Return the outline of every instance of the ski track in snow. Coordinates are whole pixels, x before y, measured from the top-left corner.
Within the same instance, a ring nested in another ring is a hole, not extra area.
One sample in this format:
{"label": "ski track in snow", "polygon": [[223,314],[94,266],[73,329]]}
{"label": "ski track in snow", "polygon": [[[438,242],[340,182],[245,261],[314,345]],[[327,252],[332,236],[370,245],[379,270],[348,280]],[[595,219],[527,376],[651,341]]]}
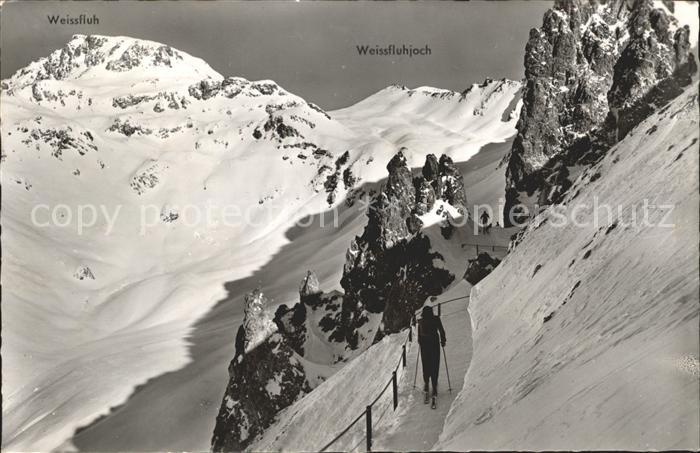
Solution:
{"label": "ski track in snow", "polygon": [[[378,423],[374,433],[373,449],[380,451],[395,451],[430,450],[437,441],[452,403],[459,392],[459,385],[463,380],[470,363],[472,350],[471,323],[467,310],[468,299],[460,299],[443,306],[441,317],[448,341],[445,349],[445,353],[441,358],[438,388],[439,392],[437,408],[433,410],[430,405],[423,402],[423,386],[421,366],[418,360],[418,344],[414,342],[408,353],[407,368],[401,378],[399,386],[399,404],[396,411],[392,411],[392,400],[385,404],[386,417]],[[439,297],[437,302],[468,295],[472,286],[463,281]],[[449,379],[453,390],[448,390],[448,379],[445,367],[445,354],[449,370]],[[418,370],[414,388],[414,378],[418,362]]]}

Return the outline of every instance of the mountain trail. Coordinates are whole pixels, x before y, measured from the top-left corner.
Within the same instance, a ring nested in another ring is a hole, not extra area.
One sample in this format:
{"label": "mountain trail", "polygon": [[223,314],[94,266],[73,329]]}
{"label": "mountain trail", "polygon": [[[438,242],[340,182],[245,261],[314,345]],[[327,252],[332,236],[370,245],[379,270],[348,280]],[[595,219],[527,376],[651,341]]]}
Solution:
{"label": "mountain trail", "polygon": [[[418,355],[419,348],[417,342],[410,343],[407,358],[407,365],[399,381],[399,404],[395,412],[392,412],[391,391],[379,401],[380,407],[374,410],[380,418],[374,429],[372,449],[380,451],[391,451],[430,450],[437,441],[452,403],[464,381],[464,377],[470,364],[472,353],[471,322],[467,309],[469,299],[465,298],[443,305],[441,319],[446,332],[447,343],[444,354],[441,358],[438,386],[439,391],[436,410],[431,409],[430,405],[423,402],[423,383],[421,367]],[[465,281],[441,296],[438,302],[468,295],[470,286]],[[446,356],[452,390],[448,389],[448,379],[445,367]]]}

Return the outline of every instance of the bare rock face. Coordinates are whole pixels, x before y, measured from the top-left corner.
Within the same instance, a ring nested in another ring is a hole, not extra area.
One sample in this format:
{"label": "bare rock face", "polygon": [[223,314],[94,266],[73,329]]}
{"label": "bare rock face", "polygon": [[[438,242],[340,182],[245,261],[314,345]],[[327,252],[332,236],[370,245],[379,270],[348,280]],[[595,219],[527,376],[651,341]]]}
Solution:
{"label": "bare rock face", "polygon": [[416,194],[415,214],[420,216],[429,212],[435,204],[436,200],[436,193],[434,188],[430,181],[423,178],[416,178],[414,182]]}
{"label": "bare rock face", "polygon": [[437,157],[433,154],[428,154],[426,157],[426,161],[422,170],[422,175],[426,181],[437,181],[439,176],[439,163]]}
{"label": "bare rock face", "polygon": [[658,106],[678,95],[682,87],[690,84],[690,77],[696,70],[693,56],[689,51],[689,28],[679,27],[675,18],[662,9],[655,8],[651,0],[612,0],[606,3],[582,0],[559,0],[544,16],[542,28],[531,30],[525,57],[526,84],[523,93],[523,106],[517,127],[518,132],[508,159],[506,189],[505,222],[510,225],[508,214],[514,206],[522,203],[531,209],[534,204],[545,205],[558,202],[578,174],[571,171],[572,166],[582,171],[581,166],[590,165]]}
{"label": "bare rock face", "polygon": [[300,299],[304,300],[303,299],[320,293],[320,285],[318,279],[316,275],[313,271],[309,270],[305,278],[301,282],[299,291],[300,293]]}
{"label": "bare rock face", "polygon": [[241,451],[272,423],[278,411],[290,405],[302,395],[311,390],[303,367],[300,363],[294,336],[289,336],[282,330],[275,332],[273,326],[280,326],[280,321],[275,317],[274,323],[265,313],[266,298],[259,288],[245,296],[244,319],[245,345],[246,351],[241,360],[234,358],[229,365],[229,381],[218,416],[212,440],[212,450],[217,451]]}
{"label": "bare rock face", "polygon": [[82,280],[87,280],[85,279],[95,280],[95,276],[91,270],[88,266],[80,266],[75,272],[73,275],[75,279]]}
{"label": "bare rock face", "polygon": [[446,155],[441,155],[439,163],[439,178],[442,182],[440,185],[442,189],[441,192],[437,192],[437,196],[453,206],[457,207],[460,212],[464,214],[467,210],[467,203],[466,194],[463,181],[462,176],[450,157]]}
{"label": "bare rock face", "polygon": [[463,213],[467,212],[467,199],[461,174],[450,157],[446,155],[442,155],[439,160],[434,154],[429,154],[422,169],[421,175],[414,180],[414,184],[416,192],[416,205],[414,210],[417,215],[421,215],[431,210],[436,200],[442,200],[456,207],[459,211]]}
{"label": "bare rock face", "polygon": [[402,151],[399,151],[386,166],[389,173],[385,187],[374,201],[368,214],[369,218],[367,227],[368,239],[375,241],[379,245],[384,248],[391,248],[399,242],[408,238],[411,234],[408,230],[406,220],[410,215],[415,203],[415,192],[412,175]]}
{"label": "bare rock face", "polygon": [[229,369],[230,378],[216,422],[212,440],[212,451],[222,452],[242,451],[259,435],[274,422],[277,413],[294,402],[304,394],[311,390],[303,369],[294,351],[281,334],[275,333],[243,357],[240,363],[231,362]]}
{"label": "bare rock face", "polygon": [[332,339],[346,342],[350,348],[356,348],[363,339],[358,337],[358,331],[366,335],[364,326],[379,315],[381,322],[375,329],[369,329],[369,334],[379,339],[383,334],[396,332],[408,326],[414,311],[420,307],[427,297],[440,293],[455,277],[446,270],[435,266],[433,262],[442,260],[441,254],[431,251],[429,238],[421,233],[422,222],[417,216],[429,211],[434,205],[437,197],[450,202],[466,200],[462,178],[450,160],[444,156],[438,161],[434,155],[429,155],[419,177],[413,178],[403,153],[399,152],[388,164],[389,177],[386,185],[376,197],[368,214],[368,223],[362,236],[356,237],[348,250],[341,284],[345,292],[341,311],[334,320],[336,327]]}
{"label": "bare rock face", "polygon": [[257,289],[245,296],[244,318],[245,342],[246,348],[253,344],[262,341],[269,333],[271,326],[271,322],[265,312],[265,308],[267,300],[260,289]]}

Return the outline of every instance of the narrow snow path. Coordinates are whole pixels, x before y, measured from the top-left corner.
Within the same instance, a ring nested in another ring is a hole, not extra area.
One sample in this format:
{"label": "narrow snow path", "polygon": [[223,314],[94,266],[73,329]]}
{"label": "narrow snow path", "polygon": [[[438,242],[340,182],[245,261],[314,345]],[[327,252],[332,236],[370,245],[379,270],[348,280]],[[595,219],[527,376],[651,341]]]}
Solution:
{"label": "narrow snow path", "polygon": [[[444,355],[441,358],[441,365],[438,386],[439,391],[437,408],[434,410],[423,402],[423,386],[421,365],[418,361],[418,347],[417,342],[410,343],[407,358],[407,367],[400,377],[399,384],[399,405],[395,412],[392,409],[391,391],[379,401],[379,406],[373,410],[377,417],[373,432],[373,450],[382,451],[401,451],[430,450],[437,441],[452,403],[464,383],[464,377],[471,361],[472,351],[471,323],[467,309],[469,299],[465,298],[443,305],[441,318],[446,332],[447,343],[445,350],[452,391],[449,391]],[[438,302],[469,295],[470,285],[466,282],[462,282],[438,298]],[[418,366],[416,377],[416,363]]]}

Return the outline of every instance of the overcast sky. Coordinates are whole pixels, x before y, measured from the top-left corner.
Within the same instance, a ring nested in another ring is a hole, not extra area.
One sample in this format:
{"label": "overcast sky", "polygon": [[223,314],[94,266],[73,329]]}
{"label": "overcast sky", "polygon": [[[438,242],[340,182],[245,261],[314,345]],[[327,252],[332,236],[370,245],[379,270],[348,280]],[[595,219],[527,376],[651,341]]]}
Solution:
{"label": "overcast sky", "polygon": [[[460,90],[487,77],[519,79],[523,77],[523,55],[530,28],[539,26],[550,1],[472,2],[185,2],[59,2],[28,1],[3,4],[0,31],[2,38],[2,79],[7,78],[20,68],[62,46],[75,33],[131,36],[165,43],[205,60],[219,73],[252,79],[273,79],[288,90],[329,109],[347,106],[391,84],[397,83],[413,87],[424,85]],[[358,56],[356,45],[384,45],[388,44],[422,46],[428,45],[433,53],[429,56],[406,57]],[[55,14],[77,16],[82,13],[98,16],[100,22],[97,26],[50,25],[46,16]]]}

